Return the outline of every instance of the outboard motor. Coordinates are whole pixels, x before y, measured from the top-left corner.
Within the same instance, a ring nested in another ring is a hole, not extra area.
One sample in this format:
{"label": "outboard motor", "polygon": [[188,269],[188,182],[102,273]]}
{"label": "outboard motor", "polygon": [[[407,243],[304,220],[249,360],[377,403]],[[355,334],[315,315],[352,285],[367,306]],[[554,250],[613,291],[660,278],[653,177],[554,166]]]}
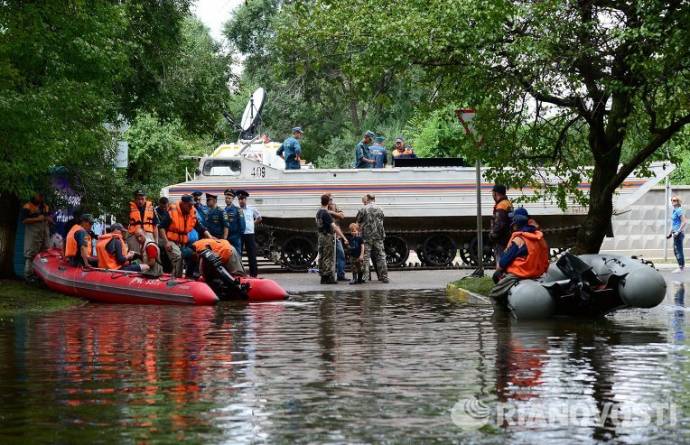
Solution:
{"label": "outboard motor", "polygon": [[248,285],[241,283],[239,279],[234,278],[226,269],[220,257],[211,250],[207,248],[198,253],[202,260],[202,268],[201,272],[205,280],[221,300],[236,299],[248,299]]}

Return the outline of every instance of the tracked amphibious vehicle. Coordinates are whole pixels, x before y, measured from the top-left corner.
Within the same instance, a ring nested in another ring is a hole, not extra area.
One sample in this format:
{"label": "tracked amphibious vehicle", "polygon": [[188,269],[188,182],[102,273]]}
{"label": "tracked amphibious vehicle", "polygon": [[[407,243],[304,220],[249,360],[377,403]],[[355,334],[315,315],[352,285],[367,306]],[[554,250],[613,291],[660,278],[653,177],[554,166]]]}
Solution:
{"label": "tracked amphibious vehicle", "polygon": [[[222,195],[226,188],[243,189],[251,193],[250,202],[259,209],[264,222],[257,227],[257,242],[263,255],[291,270],[305,270],[313,264],[317,254],[314,217],[320,204],[320,194],[332,193],[337,204],[346,214],[345,226],[355,218],[364,194],[373,193],[385,216],[387,262],[393,267],[405,265],[412,250],[424,265],[434,267],[447,267],[452,265],[458,254],[466,265],[476,265],[476,191],[475,168],[463,166],[459,159],[423,159],[412,161],[411,166],[376,169],[315,169],[308,165],[299,170],[284,170],[284,161],[275,154],[280,144],[263,140],[253,128],[259,119],[262,93],[248,104],[242,126],[242,137],[238,143],[221,145],[211,154],[201,158],[196,174],[185,182],[165,187],[161,193],[174,201],[194,190]],[[540,223],[551,248],[567,248],[573,244],[577,229],[585,217],[587,209],[571,201],[565,211],[560,210],[554,200],[542,200],[528,203],[530,214]],[[673,165],[658,163],[651,166],[651,177],[629,176],[617,191],[614,203],[615,211],[623,211],[673,170]],[[488,229],[493,203],[491,192],[492,184],[485,181],[481,183],[484,227]],[[538,190],[525,188],[507,191],[510,197],[533,197]],[[489,265],[493,261],[487,236],[482,260]],[[534,172],[551,181],[547,171]],[[585,191],[590,185],[582,182],[579,187]]]}

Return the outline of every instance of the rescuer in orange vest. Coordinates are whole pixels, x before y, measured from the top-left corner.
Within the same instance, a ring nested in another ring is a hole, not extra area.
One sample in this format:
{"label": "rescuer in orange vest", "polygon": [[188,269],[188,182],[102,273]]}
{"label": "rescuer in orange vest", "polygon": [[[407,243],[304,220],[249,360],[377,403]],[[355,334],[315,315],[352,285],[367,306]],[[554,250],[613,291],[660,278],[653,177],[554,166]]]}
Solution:
{"label": "rescuer in orange vest", "polygon": [[[245,273],[239,256],[229,241],[222,239],[202,239],[193,243],[194,250],[199,254],[205,249],[209,249],[219,256],[227,271],[232,274],[244,275]],[[203,260],[199,257],[200,262]]]}
{"label": "rescuer in orange vest", "polygon": [[167,217],[159,224],[159,235],[162,240],[167,255],[172,265],[172,275],[176,277],[181,277],[183,272],[183,260],[186,267],[186,275],[190,277],[196,272],[196,263],[194,260],[194,253],[189,242],[189,232],[194,229],[206,238],[213,238],[203,225],[197,220],[196,211],[193,205],[193,198],[189,195],[184,195],[178,204],[169,205]]}
{"label": "rescuer in orange vest", "polygon": [[65,257],[72,266],[96,266],[98,262],[96,257],[92,257],[93,246],[91,230],[94,220],[91,214],[86,214],[80,215],[79,223],[72,226],[65,239]]}
{"label": "rescuer in orange vest", "polygon": [[511,213],[513,231],[506,248],[498,263],[493,279],[496,285],[490,292],[490,296],[501,302],[505,302],[510,289],[522,279],[534,279],[539,277],[547,271],[549,264],[549,248],[543,234],[534,220],[530,219],[527,210],[521,207]]}
{"label": "rescuer in orange vest", "polygon": [[48,225],[54,223],[49,208],[45,203],[43,194],[37,193],[21,208],[20,218],[25,227],[24,238],[24,256],[25,260],[24,275],[25,280],[30,282],[36,279],[33,270],[33,258],[42,250],[46,249],[48,245],[49,228]]}
{"label": "rescuer in orange vest", "polygon": [[141,190],[134,191],[134,201],[129,203],[129,221],[126,241],[129,250],[141,255],[140,244],[136,238],[135,234],[138,228],[142,228],[145,232],[147,237],[156,243],[158,240],[158,230],[159,220],[153,206],[152,202],[146,199],[146,194]]}
{"label": "rescuer in orange vest", "polygon": [[96,250],[98,259],[98,267],[106,269],[140,272],[148,271],[149,267],[145,264],[128,263],[135,257],[136,252],[128,250],[127,246],[123,239],[124,228],[119,222],[111,225],[109,233],[99,236],[96,246]]}

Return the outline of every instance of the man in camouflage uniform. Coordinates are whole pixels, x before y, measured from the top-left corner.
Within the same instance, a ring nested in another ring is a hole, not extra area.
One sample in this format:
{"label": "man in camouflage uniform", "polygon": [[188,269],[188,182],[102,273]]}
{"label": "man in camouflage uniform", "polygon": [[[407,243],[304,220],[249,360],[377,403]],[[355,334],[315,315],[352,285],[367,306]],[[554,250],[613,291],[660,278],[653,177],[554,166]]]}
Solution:
{"label": "man in camouflage uniform", "polygon": [[[318,261],[319,273],[321,277],[321,284],[337,284],[335,262],[336,236],[345,239],[340,229],[335,223],[328,210],[328,207],[331,199],[329,194],[325,194],[321,196],[321,207],[316,215],[316,221],[318,236],[318,253],[319,259]],[[347,246],[347,239],[345,243]]]}
{"label": "man in camouflage uniform", "polygon": [[375,195],[369,194],[363,198],[364,208],[360,209],[356,218],[356,222],[360,225],[365,246],[364,253],[364,273],[363,280],[368,282],[370,275],[370,259],[374,256],[379,281],[386,283],[389,282],[384,245],[385,234],[384,225],[384,216],[383,211],[375,204]]}

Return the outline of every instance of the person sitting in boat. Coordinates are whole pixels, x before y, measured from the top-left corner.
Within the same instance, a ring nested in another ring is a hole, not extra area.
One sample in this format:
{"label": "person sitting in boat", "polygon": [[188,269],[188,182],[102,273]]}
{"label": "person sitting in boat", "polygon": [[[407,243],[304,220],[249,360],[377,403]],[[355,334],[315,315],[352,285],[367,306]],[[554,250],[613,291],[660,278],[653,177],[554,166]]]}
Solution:
{"label": "person sitting in boat", "polygon": [[[96,251],[98,259],[98,267],[105,269],[141,272],[148,271],[149,266],[145,264],[135,264],[130,262],[135,256],[137,252],[129,250],[123,239],[124,228],[120,223],[111,224],[110,233],[99,236],[96,246]],[[134,233],[138,233],[136,229]]]}
{"label": "person sitting in boat", "polygon": [[[230,242],[224,239],[202,239],[193,243],[193,248],[197,254],[201,253],[204,249],[209,249],[215,253],[221,260],[227,271],[231,274],[245,275],[244,269],[240,258],[236,250],[232,246]],[[200,266],[200,270],[204,271]],[[201,262],[201,257],[198,258]]]}
{"label": "person sitting in boat", "polygon": [[538,278],[547,271],[549,264],[549,248],[536,222],[530,218],[526,209],[520,207],[510,214],[513,231],[506,248],[498,263],[493,279],[496,284],[488,295],[500,303],[506,303],[508,294],[511,288],[521,280]]}
{"label": "person sitting in boat", "polygon": [[172,275],[175,277],[181,277],[183,272],[183,261],[187,269],[186,273],[189,277],[195,273],[196,266],[192,249],[188,246],[189,234],[193,228],[205,238],[213,238],[206,229],[197,219],[197,215],[196,210],[193,205],[193,198],[189,195],[183,195],[178,205],[169,205],[167,216],[159,225],[159,236],[163,241],[166,253],[172,265]]}
{"label": "person sitting in boat", "polygon": [[160,276],[163,272],[162,260],[158,243],[151,241],[147,233],[143,229],[139,228],[135,234],[135,236],[140,245],[141,257],[141,263],[148,266],[148,270],[141,269],[146,276],[156,277]]}
{"label": "person sitting in boat", "polygon": [[91,214],[85,213],[80,216],[77,224],[74,224],[69,231],[65,240],[65,257],[70,264],[75,267],[84,266],[96,266],[98,262],[97,258],[92,256],[93,247],[91,231],[94,221]]}

